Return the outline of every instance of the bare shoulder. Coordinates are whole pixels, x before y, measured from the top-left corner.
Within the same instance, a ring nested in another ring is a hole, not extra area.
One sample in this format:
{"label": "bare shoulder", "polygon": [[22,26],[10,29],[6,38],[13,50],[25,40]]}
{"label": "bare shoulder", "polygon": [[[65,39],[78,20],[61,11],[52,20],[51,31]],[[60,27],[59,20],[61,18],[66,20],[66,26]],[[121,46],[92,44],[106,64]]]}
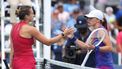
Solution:
{"label": "bare shoulder", "polygon": [[28,32],[31,36],[35,36],[39,34],[40,33],[37,29],[36,27],[31,26],[27,25],[26,27]]}
{"label": "bare shoulder", "polygon": [[36,27],[31,26],[27,25],[25,25],[22,27],[28,31],[32,31],[37,30]]}

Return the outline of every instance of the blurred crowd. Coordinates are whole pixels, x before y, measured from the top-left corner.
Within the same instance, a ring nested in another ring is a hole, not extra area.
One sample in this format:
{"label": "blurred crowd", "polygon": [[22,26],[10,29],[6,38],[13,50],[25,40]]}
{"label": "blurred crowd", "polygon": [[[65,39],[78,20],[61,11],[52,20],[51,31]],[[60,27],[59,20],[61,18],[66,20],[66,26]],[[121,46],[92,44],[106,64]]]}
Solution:
{"label": "blurred crowd", "polygon": [[[113,55],[118,54],[116,53],[121,53],[122,55],[122,31],[121,33],[122,29],[122,1],[118,2],[118,5],[106,5],[108,1],[109,0],[94,0],[93,5],[92,4],[90,1],[91,0],[52,0],[51,5],[51,37],[57,36],[57,35],[62,33],[63,29],[67,27],[71,27],[75,29],[76,32],[76,28],[73,26],[76,24],[76,20],[78,16],[83,15],[83,16],[92,10],[97,9],[99,9],[105,13],[105,17],[107,21],[108,27],[108,32],[110,36],[111,41],[113,45],[114,51],[113,50]],[[52,59],[58,60],[59,61],[63,61],[64,52],[63,51],[65,47],[66,41],[63,39],[58,42],[53,44],[52,44],[51,48],[52,52]],[[8,30],[10,30],[11,26],[10,22],[6,21],[4,22],[7,22],[5,26],[5,31],[6,35],[10,33]],[[115,58],[115,63],[117,63],[117,56],[113,58]],[[9,41],[6,42],[6,47],[8,47],[8,45]],[[56,66],[53,66],[54,68],[55,69],[55,67]],[[56,67],[58,69],[60,69],[60,67],[58,68]],[[7,38],[6,40],[8,40]],[[0,56],[1,58],[1,54]],[[76,57],[75,59],[77,59]],[[90,6],[91,5],[93,6]]]}
{"label": "blurred crowd", "polygon": [[[51,36],[53,37],[63,32],[61,31],[66,27],[71,27],[75,29],[75,30],[77,29],[73,26],[76,24],[76,20],[78,16],[83,15],[83,16],[89,12],[90,11],[95,9],[99,9],[104,12],[104,15],[107,21],[108,27],[108,34],[109,32],[110,39],[113,45],[114,51],[113,49],[114,60],[116,64],[117,62],[117,54],[115,57],[115,54],[119,53],[117,52],[122,53],[122,36],[121,32],[122,28],[121,29],[122,25],[122,2],[120,1],[117,6],[109,5],[104,5],[107,4],[107,0],[95,0],[93,1],[97,4],[93,5],[90,4],[90,2],[88,6],[85,0],[79,1],[81,0],[68,0],[67,2],[63,1],[52,0],[52,5],[51,22]],[[63,61],[62,55],[63,56],[64,56],[63,52],[62,52],[65,47],[65,45],[66,41],[62,40],[61,41],[52,45],[51,48],[53,54],[52,58],[56,60]],[[78,59],[77,57],[76,59]]]}

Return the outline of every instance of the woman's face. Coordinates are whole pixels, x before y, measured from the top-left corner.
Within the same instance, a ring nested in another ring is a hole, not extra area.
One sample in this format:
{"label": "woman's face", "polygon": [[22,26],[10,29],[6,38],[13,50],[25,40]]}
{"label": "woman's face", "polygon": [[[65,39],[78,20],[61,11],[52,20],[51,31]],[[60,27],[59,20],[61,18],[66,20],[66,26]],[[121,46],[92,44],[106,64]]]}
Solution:
{"label": "woman's face", "polygon": [[95,26],[96,24],[97,22],[98,24],[98,19],[96,18],[88,18],[87,21],[89,26]]}
{"label": "woman's face", "polygon": [[28,19],[30,22],[33,21],[34,13],[31,7],[30,12],[29,16],[28,14]]}

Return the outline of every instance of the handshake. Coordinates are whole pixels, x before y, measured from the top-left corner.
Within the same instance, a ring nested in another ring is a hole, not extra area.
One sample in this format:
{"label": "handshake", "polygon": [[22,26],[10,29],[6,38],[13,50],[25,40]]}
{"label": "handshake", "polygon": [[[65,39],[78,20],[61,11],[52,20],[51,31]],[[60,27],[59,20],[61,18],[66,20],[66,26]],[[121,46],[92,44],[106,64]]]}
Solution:
{"label": "handshake", "polygon": [[89,50],[91,50],[95,49],[95,46],[91,45],[88,44],[82,41],[75,37],[77,36],[74,36],[74,29],[72,28],[65,28],[63,31],[63,32],[62,36],[66,39],[68,39],[75,43],[75,44],[81,48]]}

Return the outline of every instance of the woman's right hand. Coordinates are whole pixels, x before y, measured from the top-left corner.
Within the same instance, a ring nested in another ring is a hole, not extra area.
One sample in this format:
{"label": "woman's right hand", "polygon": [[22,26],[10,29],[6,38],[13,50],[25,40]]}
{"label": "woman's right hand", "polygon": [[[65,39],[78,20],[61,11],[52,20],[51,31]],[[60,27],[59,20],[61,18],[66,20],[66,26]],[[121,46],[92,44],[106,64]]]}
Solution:
{"label": "woman's right hand", "polygon": [[91,45],[88,45],[87,48],[88,50],[92,50],[95,49],[95,46]]}
{"label": "woman's right hand", "polygon": [[95,49],[95,46],[84,43],[82,46],[84,48],[88,50],[92,50]]}
{"label": "woman's right hand", "polygon": [[65,28],[63,32],[64,36],[67,37],[69,36],[67,35],[72,35],[74,33],[74,29],[72,28]]}

